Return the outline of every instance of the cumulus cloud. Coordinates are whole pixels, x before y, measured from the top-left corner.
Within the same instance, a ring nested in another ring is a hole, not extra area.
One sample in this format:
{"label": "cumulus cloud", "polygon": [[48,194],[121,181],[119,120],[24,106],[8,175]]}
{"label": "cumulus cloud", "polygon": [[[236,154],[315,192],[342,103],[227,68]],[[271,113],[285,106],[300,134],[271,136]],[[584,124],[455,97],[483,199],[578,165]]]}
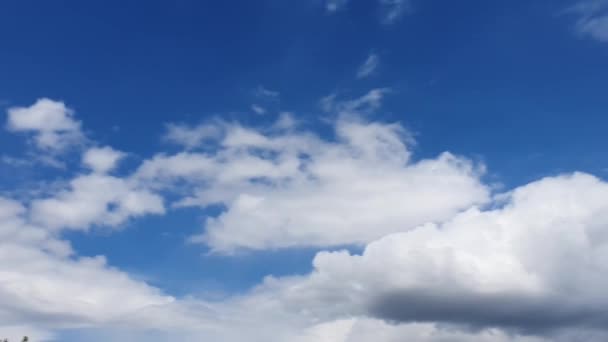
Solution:
{"label": "cumulus cloud", "polygon": [[82,160],[83,164],[92,170],[97,173],[106,173],[112,170],[116,167],[118,162],[125,156],[125,153],[115,150],[108,146],[100,148],[91,148],[84,153]]}
{"label": "cumulus cloud", "polygon": [[379,56],[375,53],[371,53],[357,71],[356,77],[360,79],[368,77],[374,74],[374,73],[378,67],[380,62]]}
{"label": "cumulus cloud", "polygon": [[82,143],[84,137],[80,129],[81,123],[74,119],[74,111],[66,106],[63,102],[53,100],[46,98],[41,98],[32,105],[28,107],[12,107],[8,109],[8,116],[6,126],[8,130],[15,132],[21,132],[33,134],[33,138],[34,142],[38,148],[49,151],[60,151],[72,144]]}
{"label": "cumulus cloud", "polygon": [[108,267],[103,257],[88,258],[75,256],[69,244],[55,237],[45,227],[32,224],[27,220],[27,209],[22,204],[6,198],[0,198],[0,334],[17,340],[25,334],[37,341],[53,340],[53,331],[64,328],[72,328],[100,324],[114,320],[125,319],[145,308],[170,304],[174,299],[163,294],[158,290],[133,280],[126,274]]}
{"label": "cumulus cloud", "polygon": [[498,328],[530,335],[547,336],[581,330],[604,330],[608,322],[607,297],[604,290],[608,284],[604,276],[608,263],[608,183],[586,174],[575,174],[548,178],[514,189],[500,208],[486,211],[473,208],[442,224],[428,224],[412,230],[388,235],[369,244],[360,256],[345,252],[321,252],[314,258],[315,271],[307,278],[284,285],[284,300],[295,306],[304,305],[310,310],[319,309],[319,315],[326,314],[329,306],[335,316],[353,314],[367,315],[384,321],[405,323],[422,322],[458,325],[471,329]]}
{"label": "cumulus cloud", "polygon": [[226,209],[220,216],[208,218],[204,233],[192,240],[206,243],[218,252],[231,252],[239,248],[254,249],[362,244],[392,232],[407,230],[423,223],[444,220],[474,204],[484,203],[488,197],[488,188],[478,180],[484,169],[466,159],[446,152],[435,158],[415,161],[411,159],[410,139],[406,130],[398,124],[373,123],[347,114],[378,107],[381,91],[372,91],[361,99],[331,104],[340,117],[332,124],[336,135],[330,140],[322,138],[311,132],[290,130],[277,132],[252,129],[235,124],[223,124],[224,132],[215,150],[205,153],[184,152],[173,155],[160,154],[144,162],[133,177],[142,183],[168,187],[174,182],[191,184],[191,190],[176,205],[204,207],[221,203]]}
{"label": "cumulus cloud", "polygon": [[163,214],[165,211],[162,198],[146,189],[142,189],[130,180],[97,173],[82,175],[71,180],[68,186],[47,198],[37,199],[31,203],[31,215],[34,222],[56,229],[64,228],[86,230],[93,225],[104,226],[117,226],[125,222],[130,218],[150,214]]}
{"label": "cumulus cloud", "polygon": [[[421,342],[468,341],[504,342],[509,341],[541,342],[604,341],[608,338],[608,298],[605,294],[608,269],[608,183],[583,172],[544,178],[492,197],[489,186],[482,183],[483,166],[446,152],[432,158],[414,159],[411,136],[401,124],[376,122],[365,118],[380,108],[387,89],[375,89],[356,99],[342,99],[336,94],[323,100],[322,106],[333,118],[328,122],[334,134],[321,135],[302,128],[291,114],[285,114],[272,126],[254,128],[218,121],[195,126],[169,125],[166,139],[182,145],[184,150],[174,154],[157,153],[126,176],[109,175],[124,154],[109,147],[87,149],[81,160],[91,173],[76,175],[68,184],[46,196],[23,203],[0,197],[0,332],[17,339],[24,329],[37,341],[59,339],[62,329],[78,330],[85,341],[182,340],[260,341],[332,342],[409,341]],[[246,293],[208,302],[203,298],[175,298],[109,265],[104,256],[80,257],[60,235],[61,229],[86,229],[94,225],[115,226],[142,215],[165,213],[164,198],[178,198],[171,206],[207,206],[220,204],[224,212],[207,220],[204,231],[192,240],[206,243],[215,251],[227,253],[242,249],[265,249],[310,246],[322,248],[347,244],[362,245],[363,252],[321,251],[315,257],[311,274],[267,278]]]}
{"label": "cumulus cloud", "polygon": [[205,141],[216,138],[221,133],[215,125],[200,125],[192,127],[184,124],[177,124],[171,123],[166,126],[167,131],[163,138],[167,142],[182,146],[189,150],[200,146]]}

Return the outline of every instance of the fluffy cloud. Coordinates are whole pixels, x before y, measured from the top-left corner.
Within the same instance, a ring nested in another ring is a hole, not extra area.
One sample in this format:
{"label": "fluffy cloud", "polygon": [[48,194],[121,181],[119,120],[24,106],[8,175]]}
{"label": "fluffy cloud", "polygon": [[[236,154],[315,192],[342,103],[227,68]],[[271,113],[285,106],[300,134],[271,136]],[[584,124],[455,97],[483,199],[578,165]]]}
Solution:
{"label": "fluffy cloud", "polygon": [[359,79],[365,78],[370,76],[375,72],[379,65],[380,61],[379,57],[376,53],[371,53],[364,62],[359,68],[356,75]]}
{"label": "fluffy cloud", "polygon": [[37,199],[31,203],[31,215],[34,222],[45,225],[52,228],[87,229],[92,225],[109,226],[118,226],[130,218],[150,214],[163,214],[165,210],[162,197],[139,187],[130,180],[97,173],[86,175],[79,176],[69,182],[68,186],[49,198]]}
{"label": "fluffy cloud", "polygon": [[49,340],[53,337],[52,331],[63,328],[79,327],[124,319],[128,321],[130,316],[145,308],[168,305],[174,301],[172,297],[164,295],[158,290],[133,280],[126,274],[108,267],[103,257],[85,258],[75,256],[69,244],[55,237],[43,227],[31,224],[27,220],[27,210],[21,203],[0,197],[0,334],[10,337],[16,340],[25,334],[37,341]]}
{"label": "fluffy cloud", "polygon": [[46,98],[41,98],[32,105],[28,107],[13,107],[8,109],[8,118],[6,126],[10,131],[30,133],[34,134],[34,141],[37,147],[49,151],[59,151],[64,149],[71,144],[83,142],[83,135],[80,129],[80,122],[74,119],[74,111],[69,108],[62,102],[53,100]]}
{"label": "fluffy cloud", "polygon": [[97,173],[106,173],[114,169],[117,165],[117,164],[125,155],[124,153],[113,149],[110,147],[104,147],[102,148],[92,148],[86,151],[83,157],[83,164],[92,170]]}
{"label": "fluffy cloud", "polygon": [[167,131],[163,139],[167,142],[183,146],[187,149],[192,149],[200,145],[207,140],[217,138],[221,131],[218,130],[216,126],[210,125],[201,125],[192,127],[182,124],[168,124],[166,127]]}
{"label": "fluffy cloud", "polygon": [[230,252],[239,248],[258,249],[300,246],[325,246],[349,244],[363,244],[393,232],[403,231],[427,222],[446,220],[459,211],[487,200],[488,190],[479,180],[480,168],[463,158],[446,153],[432,159],[412,161],[406,131],[397,124],[369,123],[343,114],[364,107],[374,106],[378,99],[373,93],[361,99],[333,105],[342,116],[334,124],[335,136],[334,140],[326,140],[310,132],[280,131],[263,132],[232,124],[225,124],[223,137],[215,143],[219,148],[209,153],[194,153],[184,152],[171,156],[159,155],[143,163],[134,177],[144,184],[168,184],[185,181],[194,186],[178,204],[203,207],[220,203],[227,208],[220,216],[207,219],[204,234],[192,240],[208,243],[215,251]]}
{"label": "fluffy cloud", "polygon": [[458,325],[473,329],[495,328],[542,336],[560,336],[582,330],[604,330],[608,321],[608,298],[605,294],[608,259],[608,184],[590,175],[576,174],[547,178],[515,189],[497,209],[483,211],[473,208],[440,225],[430,224],[405,232],[391,234],[369,244],[361,255],[353,255],[347,252],[320,252],[314,260],[315,270],[308,278],[274,283],[273,288],[280,288],[287,306],[305,307],[320,316],[337,317],[341,315],[368,315],[385,321],[406,323],[423,322]]}
{"label": "fluffy cloud", "polygon": [[[22,203],[0,197],[0,332],[16,339],[25,331],[37,341],[50,340],[66,329],[81,331],[82,340],[132,341],[199,340],[248,341],[345,342],[394,341],[435,342],[483,341],[492,342],[605,341],[608,337],[608,298],[605,294],[608,268],[608,183],[585,173],[548,177],[493,197],[480,179],[483,167],[447,152],[431,159],[412,159],[412,139],[401,125],[366,121],[365,116],[380,108],[386,89],[375,89],[357,99],[326,98],[322,105],[333,117],[333,135],[321,136],[300,127],[288,113],[276,125],[255,129],[232,123],[217,122],[192,127],[184,125],[168,125],[168,140],[184,145],[184,151],[172,155],[158,154],[143,162],[134,173],[123,177],[108,175],[124,154],[109,147],[88,149],[81,160],[92,172],[79,175],[52,195]],[[365,246],[361,255],[346,251],[321,251],[315,256],[311,274],[276,278],[271,276],[247,293],[212,301],[192,298],[177,299],[108,265],[104,257],[80,257],[59,234],[61,229],[86,229],[93,225],[116,226],[136,216],[165,213],[162,195],[179,199],[172,206],[208,206],[220,203],[225,211],[207,221],[204,233],[197,238],[217,251],[353,244]]]}

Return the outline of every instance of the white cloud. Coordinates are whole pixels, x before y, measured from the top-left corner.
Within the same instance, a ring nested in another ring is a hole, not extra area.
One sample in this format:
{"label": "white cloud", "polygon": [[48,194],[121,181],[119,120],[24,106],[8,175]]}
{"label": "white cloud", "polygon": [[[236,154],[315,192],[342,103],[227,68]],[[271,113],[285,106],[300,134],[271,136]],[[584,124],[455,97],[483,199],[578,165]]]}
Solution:
{"label": "white cloud", "polygon": [[14,132],[24,132],[34,134],[34,142],[38,148],[50,151],[60,151],[72,144],[77,144],[82,143],[84,137],[80,129],[81,123],[73,118],[74,112],[62,102],[56,101],[46,98],[41,98],[32,105],[28,107],[12,107],[8,109],[7,129]]}
{"label": "white cloud", "polygon": [[267,113],[266,109],[261,106],[256,104],[252,104],[251,106],[251,110],[255,113],[259,115],[263,115]]}
{"label": "white cloud", "polygon": [[84,153],[82,163],[92,170],[97,173],[106,173],[112,170],[116,167],[118,162],[125,156],[125,153],[115,150],[110,147],[104,147],[100,148],[91,148]]}
{"label": "white cloud", "polygon": [[579,22],[578,26],[578,30],[582,33],[587,34],[593,38],[599,41],[604,42],[608,42],[608,15],[602,16],[585,19]]}
{"label": "white cloud", "polygon": [[335,12],[343,8],[347,5],[348,1],[349,0],[326,0],[326,2],[325,6],[327,11],[331,13]]}
{"label": "white cloud", "polygon": [[188,149],[193,149],[200,146],[205,141],[217,138],[220,132],[215,125],[200,125],[192,127],[182,124],[168,124],[166,127],[167,131],[163,139],[168,142],[182,146]]}
{"label": "white cloud", "polygon": [[359,68],[356,76],[360,79],[368,77],[374,74],[379,65],[380,61],[378,55],[374,53],[370,53],[370,54],[364,62]]}
{"label": "white cloud", "polygon": [[254,94],[255,96],[261,99],[270,100],[277,100],[280,96],[280,92],[275,90],[268,89],[261,85],[260,85],[255,89]]}
{"label": "white cloud", "polygon": [[[333,95],[322,102],[327,111],[334,116],[332,137],[301,129],[290,114],[284,114],[275,125],[258,129],[220,122],[192,127],[182,125],[166,139],[183,144],[185,150],[174,155],[158,154],[143,163],[134,174],[122,178],[108,175],[124,153],[106,147],[87,150],[82,160],[93,172],[78,176],[50,196],[23,203],[0,197],[0,333],[16,339],[26,332],[35,341],[49,340],[63,329],[79,329],[85,341],[179,340],[184,341],[252,341],[413,342],[475,341],[494,342],[605,341],[608,337],[608,298],[605,294],[608,269],[608,183],[590,175],[579,173],[545,178],[489,199],[489,187],[481,182],[482,167],[447,152],[433,158],[418,160],[412,158],[412,140],[401,125],[369,121],[361,118],[380,108],[386,89],[375,89],[355,100],[342,100]],[[79,257],[59,234],[59,229],[85,229],[93,225],[115,226],[140,215],[164,213],[164,192],[182,196],[174,205],[206,206],[221,202],[227,210],[209,221],[200,239],[217,251],[308,246],[320,247],[354,243],[365,247],[360,255],[345,251],[317,253],[311,274],[277,278],[270,276],[248,293],[213,301],[191,298],[177,299],[109,265],[104,257]],[[204,142],[210,144],[201,152],[190,151]]]}
{"label": "white cloud", "polygon": [[72,180],[67,188],[61,190],[49,198],[34,200],[31,205],[33,222],[54,228],[87,229],[92,225],[109,226],[116,226],[125,222],[130,218],[150,214],[164,214],[163,198],[145,189],[140,188],[133,182],[129,180],[98,173],[93,173],[86,175],[81,175]]}
{"label": "white cloud", "polygon": [[385,95],[392,91],[388,88],[374,88],[359,98],[348,100],[338,100],[338,95],[334,93],[322,98],[320,102],[321,109],[326,112],[342,115],[355,115],[368,114],[372,113],[380,108]]}
{"label": "white cloud", "polygon": [[[389,25],[394,23],[398,21],[404,14],[410,10],[411,6],[410,0],[377,0],[380,7],[381,19],[382,23]],[[325,8],[328,13],[334,13],[345,8],[348,4],[350,0],[324,0]]]}
{"label": "white cloud", "polygon": [[299,123],[299,121],[295,118],[293,113],[289,112],[281,112],[278,118],[273,126],[275,129],[282,130],[287,130],[296,128],[296,127]]}
{"label": "white cloud", "polygon": [[26,209],[21,203],[0,197],[0,334],[14,339],[27,335],[34,341],[43,341],[50,340],[57,329],[98,325],[117,320],[129,321],[129,317],[146,308],[170,304],[175,300],[171,297],[164,295],[158,290],[133,280],[126,274],[108,267],[103,257],[85,258],[75,256],[68,243],[56,238],[43,227],[28,223]]}
{"label": "white cloud", "polygon": [[608,1],[604,0],[589,0],[585,1],[581,1],[567,10],[569,12],[577,13],[580,17],[576,25],[576,30],[580,33],[588,36],[601,42],[608,42]]}
{"label": "white cloud", "polygon": [[492,327],[546,336],[579,329],[604,330],[608,319],[608,298],[605,294],[608,279],[604,276],[608,270],[608,184],[590,175],[576,174],[547,178],[515,189],[501,208],[485,211],[473,208],[440,225],[430,224],[405,232],[390,234],[368,245],[362,255],[352,255],[347,252],[320,252],[314,260],[315,270],[309,277],[296,280],[279,280],[270,286],[280,292],[286,307],[305,308],[315,316],[331,316],[366,315],[392,322],[424,322],[449,324],[482,329]]}
{"label": "white cloud", "polygon": [[365,243],[392,232],[403,231],[427,222],[444,220],[473,204],[483,203],[487,199],[488,189],[479,181],[480,169],[466,159],[446,153],[432,159],[412,161],[407,132],[398,124],[370,123],[348,115],[358,110],[368,110],[377,106],[381,92],[371,92],[363,98],[333,105],[341,115],[334,125],[335,139],[325,140],[311,132],[292,131],[267,132],[225,123],[223,137],[216,143],[217,149],[208,153],[181,153],[174,155],[158,155],[142,164],[134,177],[144,184],[171,186],[173,181],[187,182],[191,191],[177,204],[203,207],[220,202],[228,208],[220,216],[208,219],[204,234],[193,239],[209,244],[215,251],[230,252],[239,248],[261,249],[300,246],[324,246]]}
{"label": "white cloud", "polygon": [[409,0],[379,0],[381,7],[382,14],[383,18],[382,19],[385,24],[391,24],[397,21],[403,14],[409,10],[410,4]]}

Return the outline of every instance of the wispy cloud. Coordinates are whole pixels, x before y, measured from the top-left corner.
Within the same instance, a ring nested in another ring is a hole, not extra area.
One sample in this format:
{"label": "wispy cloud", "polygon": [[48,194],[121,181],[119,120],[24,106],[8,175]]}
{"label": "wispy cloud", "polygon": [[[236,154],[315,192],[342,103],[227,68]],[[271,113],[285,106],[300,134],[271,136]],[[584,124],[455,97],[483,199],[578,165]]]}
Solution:
{"label": "wispy cloud", "polygon": [[401,18],[403,14],[410,10],[410,4],[409,0],[379,0],[381,7],[382,15],[382,19],[383,23],[388,24],[394,23]]}
{"label": "wispy cloud", "polygon": [[254,94],[256,97],[268,100],[278,100],[280,96],[280,92],[278,91],[269,89],[263,86],[264,85],[260,85],[254,90]]}
{"label": "wispy cloud", "polygon": [[327,0],[325,6],[327,11],[331,13],[335,12],[345,7],[348,2],[348,0]]}
{"label": "wispy cloud", "polygon": [[259,115],[263,115],[267,113],[266,109],[261,106],[256,104],[252,104],[251,106],[251,110],[257,114]]}
{"label": "wispy cloud", "polygon": [[575,13],[580,15],[575,27],[577,31],[581,34],[602,42],[608,42],[608,0],[589,0],[587,1],[583,1],[569,8],[566,12]]}
{"label": "wispy cloud", "polygon": [[378,67],[380,62],[379,56],[378,55],[374,53],[370,53],[370,54],[364,62],[359,68],[356,76],[360,79],[368,77],[374,74]]}
{"label": "wispy cloud", "polygon": [[[411,6],[410,0],[377,0],[380,7],[381,15],[381,21],[385,24],[392,24],[396,22],[405,13],[410,10]],[[340,10],[345,8],[348,4],[349,0],[325,0],[325,8],[328,13],[334,13]]]}

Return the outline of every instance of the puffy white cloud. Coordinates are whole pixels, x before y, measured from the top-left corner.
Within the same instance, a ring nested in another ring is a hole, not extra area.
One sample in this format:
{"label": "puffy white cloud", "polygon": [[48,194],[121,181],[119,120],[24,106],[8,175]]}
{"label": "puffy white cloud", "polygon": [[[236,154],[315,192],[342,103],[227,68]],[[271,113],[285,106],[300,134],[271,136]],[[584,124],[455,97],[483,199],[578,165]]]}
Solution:
{"label": "puffy white cloud", "polygon": [[181,124],[167,124],[167,131],[163,139],[168,142],[183,146],[188,149],[192,149],[200,146],[206,140],[217,138],[221,131],[214,125],[200,125],[193,127]]}
{"label": "puffy white cloud", "polygon": [[130,180],[97,173],[92,174],[79,176],[69,182],[69,186],[48,198],[34,200],[31,204],[31,214],[33,222],[54,228],[87,229],[92,225],[115,226],[123,223],[130,218],[150,214],[164,214],[163,199],[158,195],[137,186]]}
{"label": "puffy white cloud", "polygon": [[52,150],[59,151],[65,148],[71,144],[81,143],[84,137],[80,129],[80,122],[74,119],[74,111],[66,106],[63,102],[53,100],[46,98],[42,98],[37,100],[34,104],[28,107],[13,107],[8,109],[8,115],[6,127],[11,131],[18,132],[25,132],[34,134],[34,141],[37,147],[46,150]]}
{"label": "puffy white cloud", "polygon": [[287,307],[305,308],[317,316],[336,317],[354,315],[368,315],[385,321],[406,323],[421,322],[452,324],[478,329],[497,327],[504,330],[544,336],[563,333],[571,334],[579,329],[604,330],[608,321],[608,297],[605,293],[608,279],[604,276],[608,270],[608,184],[590,175],[578,173],[548,178],[514,189],[500,208],[484,211],[473,208],[440,225],[430,224],[405,232],[390,234],[368,245],[360,256],[345,252],[320,252],[314,260],[315,271],[307,278],[271,281],[269,287],[280,293]]}
{"label": "puffy white cloud", "polygon": [[380,61],[380,59],[378,55],[374,53],[370,53],[362,65],[358,68],[356,76],[360,79],[368,77],[374,74],[379,65]]}
{"label": "puffy white cloud", "polygon": [[[215,251],[230,252],[239,248],[261,249],[300,246],[325,246],[349,244],[363,244],[393,232],[406,230],[427,222],[444,220],[473,204],[483,203],[487,199],[488,189],[478,180],[481,170],[466,159],[445,152],[435,159],[411,161],[407,132],[397,124],[368,123],[356,118],[342,116],[334,123],[335,141],[326,140],[310,132],[284,131],[278,132],[265,132],[236,125],[224,125],[223,138],[217,142],[217,149],[209,153],[181,153],[171,156],[159,155],[143,163],[134,178],[145,184],[169,184],[177,179],[193,185],[179,205],[192,205],[205,206],[220,203],[227,207],[219,217],[208,218],[204,234],[192,240],[207,242]],[[344,104],[335,104],[340,113],[347,113],[368,105],[363,101],[377,101],[376,95],[365,95],[372,99],[357,100]]]}
{"label": "puffy white cloud", "polygon": [[117,320],[128,320],[146,308],[168,305],[174,301],[172,297],[164,295],[158,290],[133,280],[126,274],[108,267],[103,257],[88,258],[75,256],[68,243],[55,237],[46,228],[28,223],[26,208],[21,204],[12,200],[0,198],[0,335],[16,340],[26,334],[35,341],[43,341],[50,340],[57,329],[99,325]]}
{"label": "puffy white cloud", "polygon": [[[159,154],[146,161],[133,174],[122,178],[108,175],[123,154],[108,147],[89,149],[81,159],[93,172],[77,177],[53,195],[23,203],[0,197],[0,332],[16,339],[25,331],[36,341],[49,340],[62,329],[82,329],[83,340],[214,341],[289,341],[386,342],[407,340],[416,342],[475,341],[499,342],[604,341],[608,338],[608,298],[605,294],[608,266],[608,183],[590,175],[578,173],[542,179],[489,199],[489,188],[479,180],[484,168],[447,152],[433,158],[418,160],[412,158],[412,139],[401,125],[366,121],[361,117],[378,109],[387,90],[375,89],[358,99],[342,100],[333,95],[322,104],[335,118],[331,123],[334,136],[321,136],[294,124],[296,120],[288,114],[273,126],[256,129],[220,122],[196,126],[169,126],[168,140],[184,145],[185,151],[173,155]],[[254,249],[355,244],[366,246],[361,255],[345,251],[317,253],[311,274],[278,278],[269,277],[249,292],[220,300],[177,299],[108,265],[104,257],[79,257],[59,234],[60,228],[85,229],[93,225],[115,226],[140,215],[165,213],[162,197],[166,190],[182,196],[173,205],[207,206],[220,203],[226,211],[208,220],[200,239],[222,253],[244,248]]]}
{"label": "puffy white cloud", "polygon": [[84,153],[82,160],[83,164],[92,170],[97,173],[106,173],[112,170],[116,167],[118,163],[125,155],[123,152],[115,150],[110,147],[106,146],[101,148],[91,148]]}

